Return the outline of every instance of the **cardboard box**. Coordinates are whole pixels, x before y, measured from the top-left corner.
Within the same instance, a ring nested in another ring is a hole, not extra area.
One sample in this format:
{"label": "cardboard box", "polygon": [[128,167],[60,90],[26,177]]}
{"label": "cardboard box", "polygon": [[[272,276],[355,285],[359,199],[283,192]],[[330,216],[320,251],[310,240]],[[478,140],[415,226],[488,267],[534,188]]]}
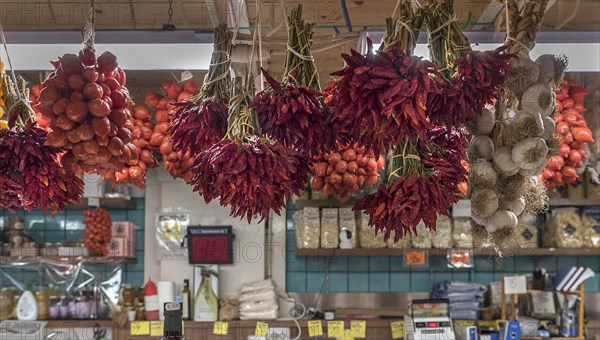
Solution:
{"label": "cardboard box", "polygon": [[115,238],[127,238],[135,240],[135,226],[132,222],[124,221],[116,221],[112,223],[112,237]]}
{"label": "cardboard box", "polygon": [[121,257],[136,257],[136,246],[135,239],[132,241],[125,238],[113,238],[110,242],[108,246],[109,252],[108,256]]}

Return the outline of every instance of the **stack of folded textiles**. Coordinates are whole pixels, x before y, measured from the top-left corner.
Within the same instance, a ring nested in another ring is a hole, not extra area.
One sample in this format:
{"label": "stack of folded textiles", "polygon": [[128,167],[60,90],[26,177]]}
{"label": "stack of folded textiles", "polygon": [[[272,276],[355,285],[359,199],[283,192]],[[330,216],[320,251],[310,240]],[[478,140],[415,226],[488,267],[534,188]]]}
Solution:
{"label": "stack of folded textiles", "polygon": [[451,318],[457,320],[475,320],[479,319],[479,312],[483,305],[484,298],[484,294],[486,290],[486,286],[476,283],[469,283],[446,281],[435,283],[432,289],[431,298],[436,299],[449,299],[449,310]]}

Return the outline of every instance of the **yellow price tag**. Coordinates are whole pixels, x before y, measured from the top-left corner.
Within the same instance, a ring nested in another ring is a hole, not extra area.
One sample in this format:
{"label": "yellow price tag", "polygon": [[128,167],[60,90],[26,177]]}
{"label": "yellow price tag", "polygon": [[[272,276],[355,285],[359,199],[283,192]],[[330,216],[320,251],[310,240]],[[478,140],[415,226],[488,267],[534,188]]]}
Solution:
{"label": "yellow price tag", "polygon": [[327,324],[327,336],[331,338],[340,338],[344,337],[344,330],[345,332],[344,325],[344,321],[328,321]]}
{"label": "yellow price tag", "polygon": [[354,340],[354,336],[353,338],[351,329],[345,329],[344,332],[344,337],[340,339],[343,340]]}
{"label": "yellow price tag", "polygon": [[134,321],[130,322],[130,335],[134,336],[149,335],[150,333],[150,325],[148,321]]}
{"label": "yellow price tag", "polygon": [[150,321],[150,336],[161,336],[161,338],[164,334],[164,325],[163,321]]}
{"label": "yellow price tag", "polygon": [[258,321],[256,325],[255,336],[266,337],[267,335],[268,329],[269,327],[267,323],[259,322]]}
{"label": "yellow price tag", "polygon": [[366,321],[362,320],[354,320],[352,321],[351,322],[351,328],[350,326],[351,333],[354,338],[366,338]]}
{"label": "yellow price tag", "polygon": [[323,332],[321,320],[309,320],[308,323],[308,329],[309,337],[313,337],[322,336]]}
{"label": "yellow price tag", "polygon": [[227,335],[228,333],[228,326],[227,322],[214,322],[213,330],[213,334],[220,335]]}
{"label": "yellow price tag", "polygon": [[400,339],[404,337],[404,328],[403,321],[397,321],[395,322],[391,322],[390,324],[392,336],[392,339]]}

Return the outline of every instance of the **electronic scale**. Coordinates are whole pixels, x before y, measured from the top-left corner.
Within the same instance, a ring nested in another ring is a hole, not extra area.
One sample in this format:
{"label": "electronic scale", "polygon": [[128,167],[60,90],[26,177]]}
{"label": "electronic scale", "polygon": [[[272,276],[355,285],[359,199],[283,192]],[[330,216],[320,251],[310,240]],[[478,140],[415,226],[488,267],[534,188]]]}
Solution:
{"label": "electronic scale", "polygon": [[452,321],[449,315],[449,301],[442,299],[427,299],[425,300],[413,300],[410,309],[409,315],[405,316],[404,339],[407,340],[456,340]]}

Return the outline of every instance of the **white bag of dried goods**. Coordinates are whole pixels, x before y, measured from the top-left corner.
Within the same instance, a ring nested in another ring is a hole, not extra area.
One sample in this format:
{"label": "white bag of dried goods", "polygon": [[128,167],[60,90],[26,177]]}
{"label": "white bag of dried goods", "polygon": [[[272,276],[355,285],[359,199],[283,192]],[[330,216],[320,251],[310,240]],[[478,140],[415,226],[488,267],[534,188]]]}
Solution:
{"label": "white bag of dried goods", "polygon": [[303,211],[304,226],[303,227],[302,237],[301,248],[318,249],[320,245],[320,225],[319,208],[313,207],[305,207]]}
{"label": "white bag of dried goods", "polygon": [[453,247],[452,223],[451,219],[447,216],[442,215],[438,215],[436,226],[436,231],[433,232],[433,237],[432,244],[434,248],[440,248],[444,249]]}
{"label": "white bag of dried goods", "polygon": [[325,208],[322,210],[321,223],[321,248],[337,248],[339,244],[339,231],[338,212],[338,208]]}
{"label": "white bag of dried goods", "polygon": [[473,240],[471,232],[471,223],[469,217],[457,217],[453,219],[453,228],[452,235],[454,247],[459,248],[473,248]]}
{"label": "white bag of dried goods", "polygon": [[433,235],[431,230],[426,227],[422,220],[420,221],[416,228],[415,233],[412,235],[411,240],[412,246],[415,248],[432,248]]}
{"label": "white bag of dried goods", "polygon": [[369,220],[369,216],[365,214],[361,213],[359,221],[359,240],[360,248],[372,249],[379,248],[386,248],[386,243],[384,240],[384,233],[382,232],[375,234],[375,230],[368,225]]}

